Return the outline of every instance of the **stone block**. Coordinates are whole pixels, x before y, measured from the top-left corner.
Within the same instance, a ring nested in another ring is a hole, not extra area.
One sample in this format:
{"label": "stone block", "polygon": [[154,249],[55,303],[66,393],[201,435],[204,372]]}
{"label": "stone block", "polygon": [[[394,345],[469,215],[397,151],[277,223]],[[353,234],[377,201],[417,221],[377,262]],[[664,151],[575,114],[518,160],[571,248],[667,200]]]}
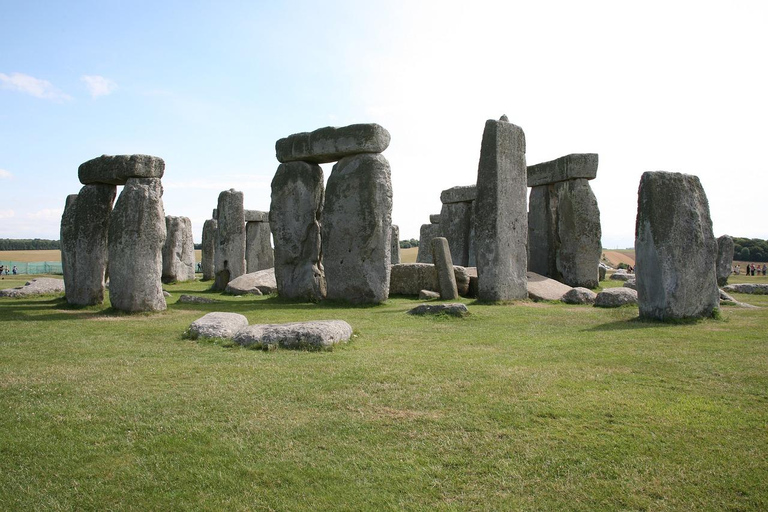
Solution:
{"label": "stone block", "polygon": [[268,222],[246,222],[246,268],[248,273],[254,272],[274,267],[274,252],[271,245],[270,238],[270,227]]}
{"label": "stone block", "polygon": [[378,124],[355,124],[343,127],[326,127],[310,132],[297,133],[281,139],[276,142],[276,157],[281,163],[300,161],[319,164],[337,161],[345,157],[366,153],[381,153],[387,148],[390,142],[390,133]]}
{"label": "stone block", "polygon": [[165,283],[190,281],[195,279],[195,252],[190,219],[186,217],[166,216],[166,239],[162,249],[163,263],[162,281]]}
{"label": "stone block", "polygon": [[727,235],[723,235],[717,239],[717,247],[716,274],[718,287],[727,285],[728,279],[732,273],[734,246],[733,238]]}
{"label": "stone block", "polygon": [[474,201],[477,195],[477,189],[475,185],[471,185],[467,186],[457,186],[442,191],[440,197],[442,203],[446,204],[462,202],[469,202]]}
{"label": "stone block", "polygon": [[432,247],[434,266],[437,273],[438,287],[441,299],[446,300],[455,300],[458,296],[457,286],[453,270],[453,265],[447,239],[443,237],[438,237],[432,240]]}
{"label": "stone block", "polygon": [[441,229],[440,224],[423,224],[420,229],[420,234],[419,245],[417,253],[417,263],[432,263],[432,256],[431,247],[432,239],[441,235]]}
{"label": "stone block", "polygon": [[242,192],[232,189],[223,191],[219,194],[217,212],[218,213],[214,257],[214,267],[217,275],[224,269],[228,270],[230,280],[246,273],[245,251],[246,247],[246,241],[244,211],[243,205],[244,197]]}
{"label": "stone block", "polygon": [[595,178],[598,166],[598,155],[589,153],[587,154],[570,154],[551,161],[529,166],[527,169],[527,186],[532,187],[549,184],[572,179],[583,179],[590,180]]}
{"label": "stone block", "polygon": [[163,178],[165,166],[164,159],[148,155],[136,154],[133,155],[118,155],[114,156],[104,155],[85,162],[79,166],[78,175],[80,182],[84,184],[100,183],[114,185],[125,185],[130,178]]}
{"label": "stone block", "polygon": [[246,223],[251,222],[268,222],[269,214],[268,212],[253,210],[244,210],[244,219]]}
{"label": "stone block", "polygon": [[215,276],[215,256],[216,232],[218,223],[216,219],[209,219],[204,222],[202,233],[201,263],[203,280],[212,280]]}

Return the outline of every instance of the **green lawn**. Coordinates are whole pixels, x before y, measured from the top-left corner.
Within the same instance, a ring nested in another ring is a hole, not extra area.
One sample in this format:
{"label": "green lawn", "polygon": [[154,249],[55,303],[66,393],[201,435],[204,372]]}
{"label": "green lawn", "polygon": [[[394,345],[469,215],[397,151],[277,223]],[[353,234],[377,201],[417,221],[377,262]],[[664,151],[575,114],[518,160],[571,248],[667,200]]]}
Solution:
{"label": "green lawn", "polygon": [[[384,509],[587,510],[767,510],[768,501],[768,296],[736,296],[762,309],[724,308],[721,319],[674,325],[638,322],[636,307],[602,310],[587,306],[522,302],[506,306],[480,306],[468,300],[470,318],[414,318],[404,312],[420,302],[396,297],[378,308],[286,303],[271,297],[225,297],[205,292],[206,283],[172,285],[168,312],[151,315],[121,315],[103,308],[71,309],[60,298],[0,299],[0,510],[380,510]],[[355,327],[354,341],[331,352],[254,351],[183,339],[184,330],[205,312],[240,311],[252,324],[341,318]],[[179,293],[215,296],[225,302],[211,305],[175,305]]]}

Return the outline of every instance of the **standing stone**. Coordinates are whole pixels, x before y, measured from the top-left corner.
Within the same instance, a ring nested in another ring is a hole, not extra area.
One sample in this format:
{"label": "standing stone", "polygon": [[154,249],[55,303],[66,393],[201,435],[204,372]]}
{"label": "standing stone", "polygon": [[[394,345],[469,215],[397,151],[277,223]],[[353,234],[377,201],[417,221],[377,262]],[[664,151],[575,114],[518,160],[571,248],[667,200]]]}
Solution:
{"label": "standing stone", "polygon": [[599,282],[598,267],[602,249],[600,216],[596,198],[586,179],[576,179],[554,184],[554,190],[557,195],[557,238],[559,245],[556,257],[557,271],[563,283],[573,287],[596,288]]}
{"label": "standing stone", "polygon": [[[250,273],[274,267],[274,254],[270,240],[270,227],[269,222],[264,221],[252,221],[246,223],[246,261],[247,273]],[[266,216],[268,212],[263,212]]]}
{"label": "standing stone", "polygon": [[525,156],[525,137],[522,128],[503,120],[499,121],[487,120],[483,134],[477,180],[477,196],[475,200],[475,239],[478,279],[478,299],[485,301],[499,301],[527,298],[527,237],[528,233],[526,196],[527,190],[527,172]]}
{"label": "standing stone", "polygon": [[420,236],[416,263],[432,263],[432,253],[431,249],[432,245],[432,240],[437,237],[441,236],[441,228],[440,224],[430,223],[432,224],[423,224],[420,229]]}
{"label": "standing stone", "polygon": [[62,266],[64,275],[67,301],[74,305],[94,305],[103,303],[105,274],[108,257],[108,233],[111,213],[116,194],[116,185],[94,183],[82,187],[75,200],[68,200],[62,219]]}
{"label": "standing stone", "polygon": [[214,279],[215,273],[214,259],[216,238],[217,220],[213,219],[207,219],[203,226],[202,237],[201,260],[201,264],[203,276],[202,279],[206,281]]}
{"label": "standing stone", "polygon": [[128,312],[161,311],[167,309],[161,283],[162,269],[162,249],[166,236],[166,227],[162,199],[162,186],[160,178],[129,178],[114,207],[109,226],[109,254],[110,302],[115,309]]}
{"label": "standing stone", "polygon": [[320,232],[320,221],[324,202],[323,171],[319,165],[302,162],[291,162],[279,165],[271,184],[271,203],[269,215],[269,221],[274,243],[274,260],[275,274],[279,295],[284,298],[318,301],[326,296],[326,287],[322,259]]}
{"label": "standing stone", "polygon": [[166,216],[166,239],[162,249],[163,263],[162,282],[167,283],[189,281],[195,279],[195,256],[191,222],[187,217]]}
{"label": "standing stone", "polygon": [[447,239],[450,249],[453,262],[458,265],[464,266],[468,266],[469,262],[470,244],[470,237],[472,222],[472,202],[457,202],[453,203],[444,203],[440,214],[441,222],[441,235]]}
{"label": "standing stone", "polygon": [[382,154],[362,154],[343,158],[334,166],[327,184],[322,231],[323,258],[327,283],[327,298],[348,301],[354,303],[379,303],[388,299],[391,261],[390,234],[392,201],[391,170],[388,162]]}
{"label": "standing stone", "polygon": [[395,265],[400,264],[401,260],[400,254],[399,235],[399,227],[395,225],[392,225],[390,234],[391,256],[391,264]]}
{"label": "standing stone", "polygon": [[448,240],[443,237],[438,237],[432,240],[432,249],[435,268],[437,272],[439,290],[441,299],[446,300],[454,300],[458,298],[457,284],[456,283]]}
{"label": "standing stone", "polygon": [[707,198],[698,177],[679,173],[659,172],[647,172],[642,175],[638,193],[638,208],[635,237],[636,264],[635,271],[640,317],[661,320],[711,316],[720,303],[716,274],[717,243],[713,234]]}
{"label": "standing stone", "polygon": [[214,259],[215,273],[217,274],[226,268],[229,272],[229,280],[233,279],[242,275],[246,272],[245,255],[245,226],[243,202],[243,193],[232,189],[220,192],[218,200],[217,215],[218,213]]}
{"label": "standing stone", "polygon": [[718,251],[717,256],[717,284],[721,287],[727,285],[727,281],[732,272],[734,245],[733,238],[727,235],[723,235],[717,239],[717,247]]}
{"label": "standing stone", "polygon": [[539,185],[531,188],[529,200],[528,225],[528,262],[529,270],[540,275],[555,279],[559,278],[557,268],[557,208],[556,195],[552,194],[553,185]]}

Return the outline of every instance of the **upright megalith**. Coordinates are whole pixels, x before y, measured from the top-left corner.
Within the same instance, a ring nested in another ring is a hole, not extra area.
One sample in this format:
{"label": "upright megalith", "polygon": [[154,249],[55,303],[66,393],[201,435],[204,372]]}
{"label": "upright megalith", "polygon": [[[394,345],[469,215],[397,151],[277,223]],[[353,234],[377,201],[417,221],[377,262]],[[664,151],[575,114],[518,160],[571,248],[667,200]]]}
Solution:
{"label": "upright megalith", "polygon": [[113,307],[121,311],[132,312],[160,311],[167,309],[161,283],[162,271],[162,250],[166,237],[166,226],[162,198],[162,185],[159,178],[129,178],[112,211],[109,226],[109,256],[110,300]]}
{"label": "upright megalith", "polygon": [[214,260],[215,273],[218,274],[226,269],[230,280],[246,273],[245,252],[246,247],[245,224],[245,217],[243,203],[243,193],[232,189],[220,192],[218,199],[216,239],[215,243]]}
{"label": "upright megalith", "polygon": [[717,239],[717,257],[716,264],[717,282],[719,287],[725,286],[732,271],[734,248],[734,240],[728,235],[723,235]]}
{"label": "upright megalith", "polygon": [[[268,269],[274,267],[274,252],[271,245],[270,238],[270,226],[268,220],[268,212],[259,212],[247,211],[246,218],[246,263],[247,273],[252,273],[261,270]],[[253,215],[257,213],[261,215]]]}
{"label": "upright megalith", "polygon": [[527,172],[525,154],[525,135],[521,128],[508,122],[505,115],[500,121],[488,120],[485,125],[478,168],[474,221],[475,240],[478,280],[478,299],[486,301],[499,301],[527,298],[527,233],[528,229],[526,201],[527,185]]}
{"label": "upright megalith", "polygon": [[215,250],[217,223],[217,219],[209,219],[204,222],[202,233],[201,250],[201,254],[202,280],[213,280],[215,276],[215,266],[214,262],[215,256]]}
{"label": "upright megalith", "polygon": [[445,237],[438,237],[432,240],[432,248],[434,264],[437,273],[439,293],[442,300],[454,300],[458,298],[458,293],[451,254],[448,241]]}
{"label": "upright megalith", "polygon": [[108,233],[111,213],[116,194],[116,186],[107,184],[94,183],[83,186],[75,199],[68,198],[61,225],[62,265],[68,303],[75,305],[89,305],[102,304],[104,297],[105,276],[108,258]]}
{"label": "upright megalith", "polygon": [[324,200],[323,171],[319,165],[305,162],[291,162],[279,165],[271,184],[271,204],[269,214],[269,225],[272,233],[274,245],[274,263],[278,294],[285,298],[318,301],[323,299],[326,294],[325,276],[321,259],[320,218],[322,213]]}
{"label": "upright megalith", "polygon": [[354,303],[380,303],[388,298],[391,260],[390,235],[392,203],[391,171],[387,160],[382,154],[361,154],[341,159],[334,167],[327,183],[322,229],[323,261],[327,283],[327,298],[348,301]]}
{"label": "upright megalith", "polygon": [[391,259],[391,264],[395,265],[400,264],[401,260],[400,254],[399,235],[399,227],[396,225],[392,225],[390,232]]}
{"label": "upright megalith", "polygon": [[441,236],[441,225],[438,223],[431,223],[429,224],[423,224],[420,229],[420,236],[416,262],[421,263],[433,263],[431,250],[432,244],[432,240],[437,237]]}
{"label": "upright megalith", "polygon": [[636,263],[635,270],[640,317],[661,320],[711,316],[720,303],[716,272],[717,243],[713,233],[707,198],[697,176],[658,171],[644,173],[640,180],[635,238]]}
{"label": "upright megalith", "polygon": [[297,161],[312,163],[328,163],[337,161],[345,157],[366,153],[381,153],[387,148],[390,142],[390,133],[378,124],[370,124],[356,124],[343,127],[327,127],[318,129],[312,132],[304,132],[291,135],[276,142],[276,158],[282,163]]}
{"label": "upright megalith", "polygon": [[195,254],[191,222],[188,217],[166,216],[166,239],[162,251],[163,262],[162,281],[166,283],[189,281],[195,279]]}
{"label": "upright megalith", "polygon": [[465,266],[469,265],[472,230],[473,203],[476,196],[476,186],[460,186],[445,190],[441,194],[442,209],[440,216],[441,235],[447,239],[450,249],[453,262],[458,265]]}

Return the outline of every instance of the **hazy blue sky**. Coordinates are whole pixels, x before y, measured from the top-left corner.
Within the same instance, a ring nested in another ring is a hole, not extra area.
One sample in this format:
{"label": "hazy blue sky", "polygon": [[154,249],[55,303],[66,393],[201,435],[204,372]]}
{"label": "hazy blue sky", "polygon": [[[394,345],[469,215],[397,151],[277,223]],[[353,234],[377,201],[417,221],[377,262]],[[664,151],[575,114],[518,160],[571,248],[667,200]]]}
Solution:
{"label": "hazy blue sky", "polygon": [[391,163],[394,192],[393,222],[401,227],[401,238],[418,238],[419,226],[440,210],[440,190],[475,183],[484,120],[505,114],[526,132],[529,165],[574,152],[599,152],[600,166],[592,185],[600,204],[604,247],[632,246],[638,182],[643,171],[666,170],[699,175],[709,198],[715,234],[768,238],[766,202],[768,164],[764,152],[768,138],[768,1],[569,2],[334,1],[242,2],[222,1],[0,1],[0,238],[58,238],[60,217],[66,195],[79,191],[78,164],[102,154],[148,153],[166,160],[165,213],[191,217],[196,241],[222,189],[243,190],[246,208],[268,210],[276,140],[292,133],[362,122],[377,122],[391,131],[392,144],[385,154]]}

